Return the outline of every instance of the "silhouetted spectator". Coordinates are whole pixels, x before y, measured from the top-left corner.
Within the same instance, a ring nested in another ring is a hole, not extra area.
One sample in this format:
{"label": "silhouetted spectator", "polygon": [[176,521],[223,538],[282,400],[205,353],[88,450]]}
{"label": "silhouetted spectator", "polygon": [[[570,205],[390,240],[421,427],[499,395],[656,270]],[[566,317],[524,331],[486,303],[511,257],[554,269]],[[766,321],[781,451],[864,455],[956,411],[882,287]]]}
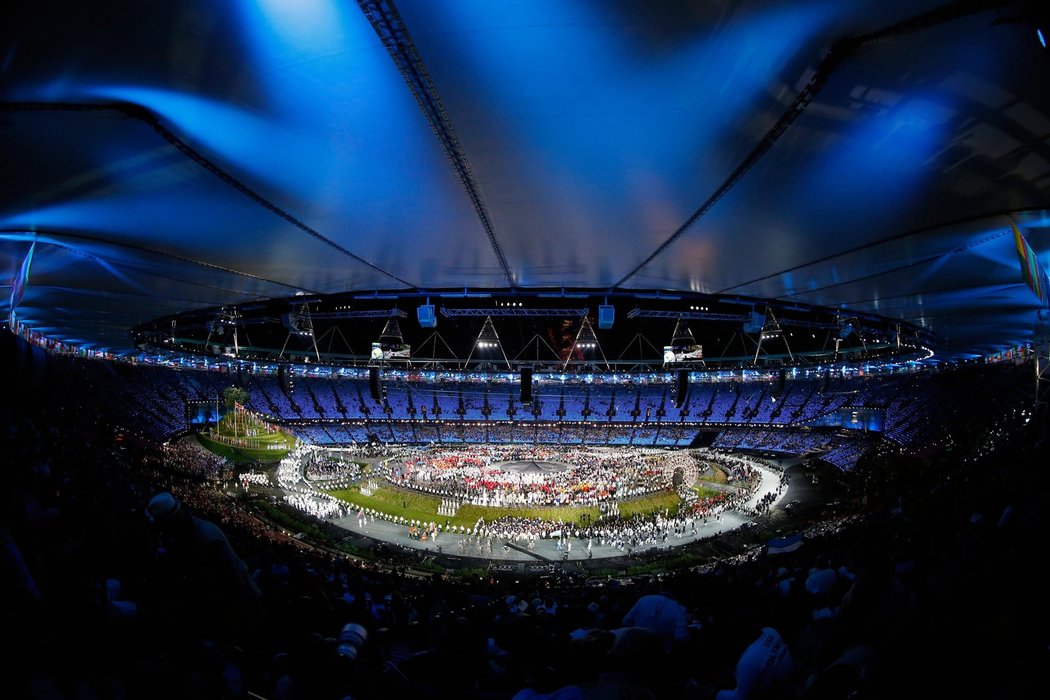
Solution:
{"label": "silhouetted spectator", "polygon": [[153,613],[164,615],[164,623],[177,630],[216,641],[233,641],[249,635],[262,621],[261,595],[245,564],[233,549],[223,531],[213,523],[188,512],[181,502],[168,492],[160,492],[151,499],[145,510],[146,517],[156,530],[155,564],[152,597]]}
{"label": "silhouetted spectator", "polygon": [[686,642],[689,638],[689,612],[678,602],[662,594],[649,594],[641,597],[623,618],[623,626],[644,628],[656,633],[664,642],[665,648],[670,649],[675,642]]}

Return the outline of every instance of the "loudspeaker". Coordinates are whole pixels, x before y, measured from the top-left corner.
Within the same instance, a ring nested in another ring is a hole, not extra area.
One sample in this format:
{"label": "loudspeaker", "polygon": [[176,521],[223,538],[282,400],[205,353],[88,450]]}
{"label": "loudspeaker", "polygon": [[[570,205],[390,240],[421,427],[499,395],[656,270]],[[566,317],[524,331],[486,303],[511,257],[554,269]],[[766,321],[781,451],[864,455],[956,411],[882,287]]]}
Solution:
{"label": "loudspeaker", "polygon": [[598,329],[610,329],[614,326],[615,312],[615,307],[611,305],[598,305]]}
{"label": "loudspeaker", "polygon": [[520,402],[526,405],[532,403],[532,378],[533,372],[532,368],[521,368],[520,373]]}
{"label": "loudspeaker", "polygon": [[748,319],[744,323],[742,329],[744,333],[760,333],[765,324],[765,316],[763,313],[753,312],[753,311],[749,313]]}
{"label": "loudspeaker", "polygon": [[369,370],[369,385],[371,398],[378,402],[382,400],[381,388],[380,387],[379,368],[371,367]]}
{"label": "loudspeaker", "polygon": [[284,365],[279,365],[277,374],[280,388],[284,393],[289,394],[293,393],[294,389],[294,381],[288,368]]}
{"label": "loudspeaker", "polygon": [[684,403],[688,391],[689,375],[689,370],[682,369],[676,372],[676,376],[674,390],[674,406],[679,409]]}
{"label": "loudspeaker", "polygon": [[437,324],[435,306],[431,304],[427,304],[421,305],[417,308],[417,316],[420,326],[424,328],[435,328]]}

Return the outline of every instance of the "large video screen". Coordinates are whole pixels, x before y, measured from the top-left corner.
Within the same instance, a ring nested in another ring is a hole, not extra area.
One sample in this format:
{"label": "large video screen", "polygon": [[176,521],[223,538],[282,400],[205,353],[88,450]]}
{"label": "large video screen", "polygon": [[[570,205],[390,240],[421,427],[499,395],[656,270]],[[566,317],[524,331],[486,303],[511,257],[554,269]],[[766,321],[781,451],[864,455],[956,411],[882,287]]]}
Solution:
{"label": "large video screen", "polygon": [[881,408],[858,406],[852,406],[839,409],[809,424],[816,427],[834,427],[852,430],[858,430],[866,432],[882,432],[884,428],[885,410]]}
{"label": "large video screen", "polygon": [[702,345],[670,345],[663,348],[663,360],[664,364],[701,361],[703,358]]}
{"label": "large video screen", "polygon": [[410,359],[410,346],[407,344],[396,344],[373,342],[371,348],[370,359],[375,360],[406,359]]}
{"label": "large video screen", "polygon": [[185,403],[185,414],[188,426],[203,426],[216,423],[222,418],[224,412],[224,408],[218,400],[187,400]]}

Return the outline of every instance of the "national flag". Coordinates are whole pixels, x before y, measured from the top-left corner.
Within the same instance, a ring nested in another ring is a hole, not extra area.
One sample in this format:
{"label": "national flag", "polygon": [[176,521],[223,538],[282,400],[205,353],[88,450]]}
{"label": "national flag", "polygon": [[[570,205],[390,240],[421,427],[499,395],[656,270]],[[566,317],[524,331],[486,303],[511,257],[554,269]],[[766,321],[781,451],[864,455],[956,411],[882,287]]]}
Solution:
{"label": "national flag", "polygon": [[23,297],[28,284],[31,266],[35,250],[36,241],[34,240],[21,264],[19,272],[12,282],[11,287],[10,305],[9,307],[13,326],[14,312]]}
{"label": "national flag", "polygon": [[780,554],[792,552],[798,550],[803,544],[802,533],[795,533],[784,537],[771,539],[767,544],[767,554]]}
{"label": "national flag", "polygon": [[1013,233],[1015,245],[1020,263],[1022,278],[1025,283],[1036,295],[1044,306],[1050,306],[1050,281],[1045,270],[1040,264],[1034,251],[1013,221],[1010,222]]}

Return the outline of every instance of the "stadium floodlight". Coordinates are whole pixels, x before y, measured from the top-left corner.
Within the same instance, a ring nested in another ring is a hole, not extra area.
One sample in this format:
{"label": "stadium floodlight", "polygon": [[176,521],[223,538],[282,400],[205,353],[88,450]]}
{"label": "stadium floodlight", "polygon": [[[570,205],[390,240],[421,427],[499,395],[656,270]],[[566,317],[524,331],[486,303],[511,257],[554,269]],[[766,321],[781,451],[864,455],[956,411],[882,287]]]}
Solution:
{"label": "stadium floodlight", "polygon": [[[755,354],[752,363],[757,364],[758,360],[758,356],[762,349],[762,343],[765,341],[780,338],[784,335],[782,327],[771,309],[767,304],[763,318],[763,324],[759,334],[759,340],[756,346]],[[790,359],[794,362],[794,356],[786,338],[783,338],[785,348]],[[752,318],[756,315],[752,313]]]}
{"label": "stadium floodlight", "polygon": [[227,327],[232,330],[232,335],[233,347],[232,356],[239,355],[238,325],[241,319],[237,307],[221,307],[212,321],[206,323],[205,326],[208,331],[208,335],[205,341],[206,344],[210,344],[213,336],[220,336],[224,335]]}
{"label": "stadium floodlight", "polygon": [[475,350],[479,350],[487,352],[497,350],[502,354],[508,369],[510,369],[510,363],[502,349],[498,335],[492,321],[491,317],[486,317],[482,327],[478,335],[472,348],[471,352],[466,361],[465,367],[469,364]]}
{"label": "stadium floodlight", "polygon": [[572,346],[571,345],[572,352],[566,353],[563,371],[576,354],[577,359],[582,359],[582,352],[597,350],[605,363],[607,370],[609,366],[597,338],[588,316],[582,316],[580,326]]}
{"label": "stadium floodlight", "polygon": [[845,340],[850,334],[854,332],[857,321],[856,317],[839,317],[837,320],[834,338],[838,340]]}
{"label": "stadium floodlight", "polygon": [[317,361],[322,361],[314,333],[312,318],[308,301],[300,304],[295,304],[290,312],[282,316],[282,322],[289,332],[278,356],[282,358],[292,336],[308,339],[312,345]]}
{"label": "stadium floodlight", "polygon": [[499,337],[490,318],[486,318],[481,330],[476,340],[477,346],[481,348],[495,348],[499,346]]}

